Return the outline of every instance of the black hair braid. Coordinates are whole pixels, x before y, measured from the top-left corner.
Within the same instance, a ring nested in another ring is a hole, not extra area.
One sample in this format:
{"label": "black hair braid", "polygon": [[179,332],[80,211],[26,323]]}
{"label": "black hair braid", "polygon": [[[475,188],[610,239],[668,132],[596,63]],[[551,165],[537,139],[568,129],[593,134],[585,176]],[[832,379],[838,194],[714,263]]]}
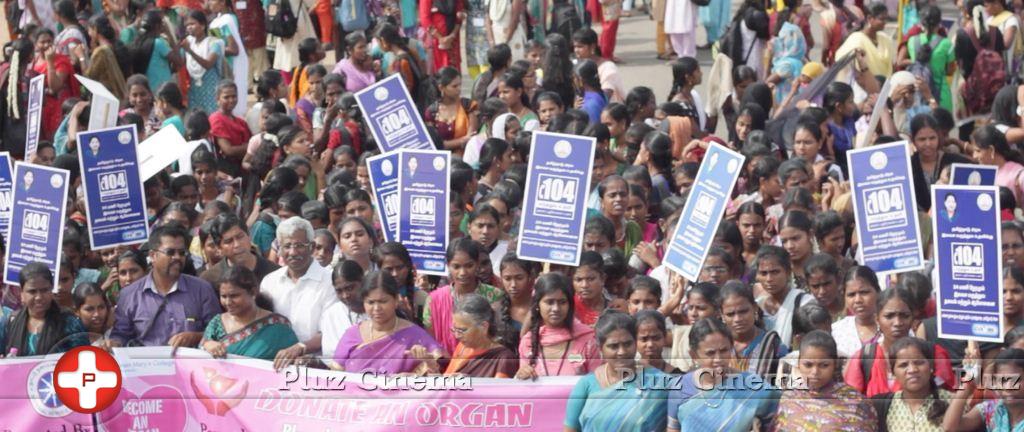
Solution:
{"label": "black hair braid", "polygon": [[937,426],[941,425],[945,414],[949,406],[948,402],[940,398],[937,385],[934,380],[929,380],[930,390],[930,395],[934,400],[927,413],[927,418],[931,424]]}
{"label": "black hair braid", "polygon": [[499,342],[514,352],[518,350],[519,340],[519,332],[515,330],[511,314],[511,300],[509,295],[504,295],[501,301],[501,313],[500,317],[501,323],[501,330],[498,336]]}
{"label": "black hair braid", "polygon": [[540,327],[543,320],[540,314],[539,305],[538,303],[531,311],[531,325],[530,329],[531,337],[531,349],[529,363],[531,367],[535,367],[537,358],[540,353],[541,346],[540,345]]}

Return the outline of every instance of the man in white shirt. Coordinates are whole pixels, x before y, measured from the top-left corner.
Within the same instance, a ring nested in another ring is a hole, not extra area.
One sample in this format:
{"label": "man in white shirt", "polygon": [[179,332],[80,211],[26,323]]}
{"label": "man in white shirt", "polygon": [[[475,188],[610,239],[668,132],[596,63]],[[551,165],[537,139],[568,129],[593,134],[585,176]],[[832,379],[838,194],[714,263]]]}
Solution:
{"label": "man in white shirt", "polygon": [[300,342],[288,348],[279,351],[275,358],[275,368],[279,369],[289,364],[297,358],[308,353],[321,351],[321,316],[337,299],[332,285],[331,270],[323,267],[313,259],[313,243],[314,233],[311,223],[299,217],[293,217],[281,222],[276,231],[280,254],[285,266],[269,274],[263,279],[260,289],[273,303],[274,312],[284,315],[291,321],[292,327]]}

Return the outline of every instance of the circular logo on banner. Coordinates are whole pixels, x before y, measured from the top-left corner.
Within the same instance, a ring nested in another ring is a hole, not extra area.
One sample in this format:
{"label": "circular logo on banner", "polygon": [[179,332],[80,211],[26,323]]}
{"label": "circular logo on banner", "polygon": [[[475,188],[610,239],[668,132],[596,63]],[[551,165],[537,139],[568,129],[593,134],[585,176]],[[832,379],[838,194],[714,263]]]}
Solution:
{"label": "circular logo on banner", "polygon": [[373,95],[376,100],[380,101],[384,101],[389,95],[389,93],[387,89],[383,87],[377,87],[379,88],[375,89]]}
{"label": "circular logo on banner", "polygon": [[76,412],[92,414],[103,410],[116,400],[122,385],[121,371],[117,362],[110,354],[99,348],[91,346],[81,346],[68,351],[57,361],[53,374],[53,385],[58,398],[72,410]]}
{"label": "circular logo on banner", "polygon": [[556,142],[553,150],[555,155],[560,158],[566,158],[571,154],[572,150],[571,144],[566,140],[560,140]]}
{"label": "circular logo on banner", "polygon": [[384,160],[381,165],[381,169],[384,175],[387,176],[391,176],[393,172],[394,168],[390,160]]}
{"label": "circular logo on banner", "polygon": [[973,186],[977,186],[981,184],[981,176],[980,172],[976,171],[972,171],[968,177],[967,184]]}
{"label": "circular logo on banner", "polygon": [[63,183],[63,178],[61,175],[57,174],[53,174],[51,177],[50,182],[51,186],[56,189],[62,187]]}
{"label": "circular logo on banner", "polygon": [[122,144],[127,144],[131,142],[132,142],[132,133],[127,131],[121,131],[121,133],[117,134],[117,142],[118,142]]}
{"label": "circular logo on banner", "polygon": [[885,168],[888,162],[888,159],[884,152],[878,151],[871,154],[869,161],[870,164],[874,169],[879,170]]}
{"label": "circular logo on banner", "polygon": [[983,193],[978,196],[977,200],[977,204],[979,209],[984,212],[988,212],[993,206],[993,200],[991,196],[987,193]]}
{"label": "circular logo on banner", "polygon": [[435,170],[440,171],[444,169],[445,167],[445,161],[444,157],[438,156],[433,159],[433,166]]}
{"label": "circular logo on banner", "polygon": [[55,391],[53,380],[53,368],[56,362],[50,361],[38,363],[29,373],[26,384],[27,394],[33,408],[38,414],[47,417],[53,418],[66,416],[71,413],[71,409],[64,405],[58,397]]}
{"label": "circular logo on banner", "polygon": [[728,162],[727,167],[727,172],[731,174],[735,172],[738,169],[739,161],[735,159],[733,159]]}

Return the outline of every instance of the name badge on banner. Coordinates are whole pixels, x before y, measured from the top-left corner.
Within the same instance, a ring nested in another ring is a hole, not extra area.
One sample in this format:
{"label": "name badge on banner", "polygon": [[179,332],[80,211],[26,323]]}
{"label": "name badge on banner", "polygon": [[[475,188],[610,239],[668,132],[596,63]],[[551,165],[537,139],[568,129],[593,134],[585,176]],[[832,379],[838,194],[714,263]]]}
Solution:
{"label": "name badge on banner", "polygon": [[24,157],[26,161],[31,161],[37,151],[39,140],[39,134],[41,126],[41,114],[44,96],[45,75],[37,75],[30,80],[29,85],[29,95],[27,110],[27,125],[26,132],[25,153]]}
{"label": "name badge on banner", "polygon": [[80,144],[79,157],[85,196],[91,248],[98,249],[145,242],[149,234],[143,182],[140,173],[135,125],[127,125],[113,128],[79,133],[77,139]]}
{"label": "name badge on banner", "polygon": [[417,149],[430,150],[435,148],[417,108],[399,74],[394,74],[356,93],[355,97],[366,123],[383,153],[388,153],[400,149]]}
{"label": "name badge on banner", "polygon": [[595,138],[544,132],[533,133],[523,205],[523,213],[518,244],[516,253],[520,258],[543,262],[575,266],[579,265],[583,239],[583,232],[586,219],[586,201],[592,173],[592,163],[596,149]]}
{"label": "name badge on banner", "polygon": [[711,245],[736,181],[740,173],[745,157],[721,145],[711,144],[703,160],[663,260],[664,264],[690,281],[696,281]]}
{"label": "name badge on banner", "polygon": [[9,231],[11,215],[13,186],[13,171],[9,152],[0,152],[0,231],[5,237],[5,239],[9,239]]}
{"label": "name badge on banner", "polygon": [[16,185],[14,188],[10,232],[5,258],[4,283],[18,285],[20,270],[26,265],[33,262],[40,262],[48,266],[54,275],[59,275],[60,259],[64,226],[69,174],[67,170],[53,168],[26,163],[16,163],[15,170]]}
{"label": "name badge on banner", "polygon": [[398,153],[390,153],[367,158],[368,173],[373,194],[374,204],[381,222],[382,230],[386,241],[397,241],[399,196],[398,190],[399,158]]}
{"label": "name badge on banner", "polygon": [[1006,323],[1003,322],[1003,290],[999,196],[997,186],[986,186],[936,185],[932,188],[934,239],[934,254],[938,276],[937,316],[939,337],[953,339],[1002,342]]}
{"label": "name badge on banner", "polygon": [[903,141],[853,150],[847,153],[855,218],[863,264],[878,273],[898,272],[918,270],[924,267],[923,250],[917,213],[917,205],[912,180],[908,142]]}
{"label": "name badge on banner", "polygon": [[403,150],[399,152],[398,178],[399,200],[398,215],[398,241],[405,245],[411,255],[414,266],[418,272],[434,275],[447,275],[445,254],[449,238],[450,152],[429,150]]}
{"label": "name badge on banner", "polygon": [[995,185],[996,174],[998,168],[993,166],[958,163],[953,163],[951,166],[950,176],[951,184],[956,185],[981,186],[990,186]]}

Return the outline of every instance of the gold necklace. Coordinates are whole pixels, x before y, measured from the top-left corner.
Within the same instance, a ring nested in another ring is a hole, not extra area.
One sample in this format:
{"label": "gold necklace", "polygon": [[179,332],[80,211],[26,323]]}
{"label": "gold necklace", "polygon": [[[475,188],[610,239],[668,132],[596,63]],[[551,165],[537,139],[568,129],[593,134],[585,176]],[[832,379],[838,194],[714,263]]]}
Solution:
{"label": "gold necklace", "polygon": [[379,337],[375,337],[374,334],[375,330],[372,322],[370,322],[371,342],[384,338],[393,333],[399,323],[396,317],[393,324],[389,330],[383,332]]}

